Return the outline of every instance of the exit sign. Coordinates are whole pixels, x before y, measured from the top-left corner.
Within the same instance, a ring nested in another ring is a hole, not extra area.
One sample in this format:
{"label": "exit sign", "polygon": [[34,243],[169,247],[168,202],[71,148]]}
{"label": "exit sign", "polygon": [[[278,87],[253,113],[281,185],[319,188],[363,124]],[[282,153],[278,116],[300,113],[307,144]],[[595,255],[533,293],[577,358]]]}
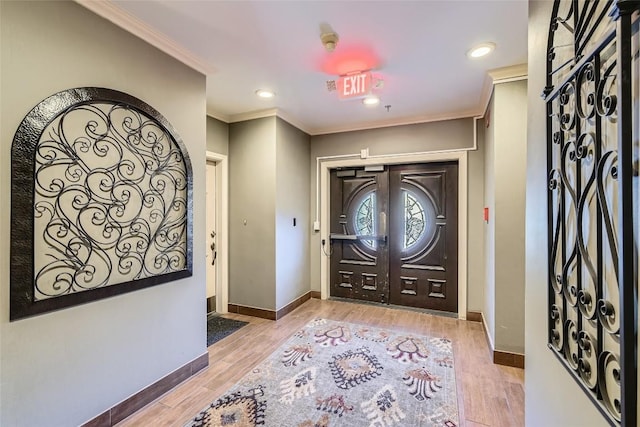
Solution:
{"label": "exit sign", "polygon": [[356,73],[339,77],[337,81],[337,86],[338,94],[340,99],[346,99],[362,97],[370,94],[372,85],[372,77],[370,72],[364,72],[362,73]]}

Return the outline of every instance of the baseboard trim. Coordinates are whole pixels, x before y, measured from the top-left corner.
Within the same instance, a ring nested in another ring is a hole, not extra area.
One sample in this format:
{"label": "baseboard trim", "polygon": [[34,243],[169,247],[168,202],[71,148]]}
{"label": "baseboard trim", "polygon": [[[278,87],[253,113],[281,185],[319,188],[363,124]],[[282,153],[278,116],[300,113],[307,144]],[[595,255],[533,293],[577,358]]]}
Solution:
{"label": "baseboard trim", "polygon": [[466,319],[467,321],[482,322],[482,314],[481,312],[467,311],[467,315]]}
{"label": "baseboard trim", "polygon": [[233,313],[262,318],[270,320],[276,320],[276,315],[277,313],[273,310],[269,310],[251,307],[234,304],[228,304],[228,312]]}
{"label": "baseboard trim", "polygon": [[106,411],[83,424],[82,427],[112,427],[137,411],[166,393],[187,379],[208,366],[209,362],[209,358],[208,351],[195,359],[179,368],[152,384],[148,386],[126,399],[115,405]]}
{"label": "baseboard trim", "polygon": [[276,312],[276,320],[280,319],[298,307],[311,298],[311,291],[310,291],[296,299],[282,308]]}
{"label": "baseboard trim", "polygon": [[525,369],[524,360],[525,356],[521,354],[515,353],[506,352],[494,350],[493,353],[493,363],[501,365]]}
{"label": "baseboard trim", "polygon": [[488,346],[490,356],[493,360],[493,348],[494,348],[492,340],[490,334],[488,330],[487,324],[483,313],[481,313],[481,322],[485,336],[486,341]]}
{"label": "baseboard trim", "polygon": [[317,299],[321,299],[321,292],[319,291],[311,291],[311,298]]}
{"label": "baseboard trim", "polygon": [[296,299],[279,310],[269,310],[233,304],[228,304],[228,312],[262,318],[270,320],[276,320],[280,319],[294,310],[308,300],[312,298],[312,292],[310,291]]}
{"label": "baseboard trim", "polygon": [[494,350],[494,348],[483,313],[479,313],[481,320],[491,359],[494,364],[524,369],[525,365],[525,355],[521,354]]}

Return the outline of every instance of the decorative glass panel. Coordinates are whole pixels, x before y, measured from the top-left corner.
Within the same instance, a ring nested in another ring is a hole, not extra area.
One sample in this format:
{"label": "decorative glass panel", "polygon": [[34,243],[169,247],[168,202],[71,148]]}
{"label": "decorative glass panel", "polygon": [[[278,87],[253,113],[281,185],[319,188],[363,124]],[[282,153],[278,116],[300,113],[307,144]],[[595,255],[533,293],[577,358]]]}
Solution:
{"label": "decorative glass panel", "polygon": [[425,215],[425,210],[416,197],[410,192],[406,190],[403,190],[403,194],[405,217],[405,226],[404,245],[404,249],[408,249],[412,246],[424,235],[426,218]]}
{"label": "decorative glass panel", "polygon": [[[376,208],[376,196],[375,192],[369,192],[361,201],[357,208],[355,218],[355,230],[357,235],[364,236],[375,236],[376,232],[375,216]],[[371,248],[375,248],[376,240],[373,239],[369,240],[362,240],[365,244]]]}

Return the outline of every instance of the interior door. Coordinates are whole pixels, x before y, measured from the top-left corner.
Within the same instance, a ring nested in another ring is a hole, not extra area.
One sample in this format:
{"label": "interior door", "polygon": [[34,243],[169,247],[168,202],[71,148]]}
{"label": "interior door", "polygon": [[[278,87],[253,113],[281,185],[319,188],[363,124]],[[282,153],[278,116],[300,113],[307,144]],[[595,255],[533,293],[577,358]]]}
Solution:
{"label": "interior door", "polygon": [[377,172],[367,172],[363,170],[332,170],[331,175],[331,236],[330,240],[331,262],[331,296],[387,303],[389,299],[388,264],[388,246],[386,242],[386,227],[388,212],[388,173],[385,169]]}
{"label": "interior door", "polygon": [[206,270],[206,286],[207,308],[207,312],[215,311],[216,279],[217,272],[216,261],[217,256],[216,245],[216,201],[216,163],[208,161],[206,165],[206,227],[207,233]]}
{"label": "interior door", "polygon": [[458,166],[456,162],[393,166],[389,169],[390,188],[390,223],[389,254],[390,303],[395,304],[457,313],[458,295],[457,283],[458,257]]}

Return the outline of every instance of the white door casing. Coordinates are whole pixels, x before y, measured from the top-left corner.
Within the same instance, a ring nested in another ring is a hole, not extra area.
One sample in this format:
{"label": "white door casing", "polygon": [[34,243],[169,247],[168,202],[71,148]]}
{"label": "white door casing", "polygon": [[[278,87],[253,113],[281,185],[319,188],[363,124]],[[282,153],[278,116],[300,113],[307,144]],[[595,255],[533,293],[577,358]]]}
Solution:
{"label": "white door casing", "polygon": [[215,261],[217,261],[217,252],[215,247],[217,240],[215,236],[217,232],[216,216],[217,212],[216,193],[216,176],[217,164],[213,161],[207,161],[206,170],[206,231],[207,235],[206,240],[207,244],[206,257],[206,299],[216,296],[216,286],[217,266]]}
{"label": "white door casing", "polygon": [[[229,229],[228,206],[229,197],[228,190],[228,156],[208,151],[206,152],[206,161],[215,163],[215,204],[216,210],[215,219],[216,243],[217,253],[215,275],[215,287],[216,309],[216,313],[227,313],[228,309],[229,253]],[[207,252],[211,252],[210,247],[207,245]],[[211,229],[206,232],[210,233]],[[209,274],[208,268],[206,273]]]}

